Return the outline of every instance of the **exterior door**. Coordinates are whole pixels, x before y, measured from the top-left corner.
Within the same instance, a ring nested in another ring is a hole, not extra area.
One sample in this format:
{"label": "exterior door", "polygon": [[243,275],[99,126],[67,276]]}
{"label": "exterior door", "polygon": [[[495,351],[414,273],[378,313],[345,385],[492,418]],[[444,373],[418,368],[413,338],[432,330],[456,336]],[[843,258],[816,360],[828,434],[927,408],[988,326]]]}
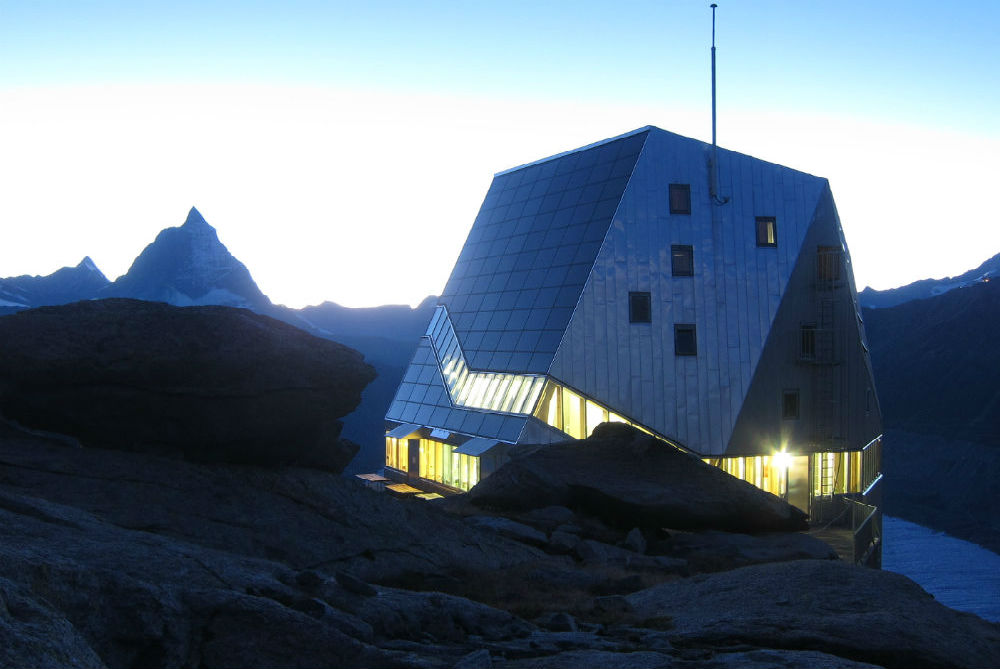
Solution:
{"label": "exterior door", "polygon": [[787,502],[809,514],[809,463],[810,457],[806,455],[790,457],[787,478]]}

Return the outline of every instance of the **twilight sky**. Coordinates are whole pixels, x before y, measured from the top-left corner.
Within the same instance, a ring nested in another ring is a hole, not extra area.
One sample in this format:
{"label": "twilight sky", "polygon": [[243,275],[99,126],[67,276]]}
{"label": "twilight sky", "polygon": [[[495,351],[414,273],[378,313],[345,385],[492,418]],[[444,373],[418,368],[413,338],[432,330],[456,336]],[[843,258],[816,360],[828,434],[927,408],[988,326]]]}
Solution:
{"label": "twilight sky", "polygon": [[[113,281],[161,228],[182,224],[189,207],[196,206],[273,301],[296,307],[332,300],[348,306],[412,303],[441,290],[493,176],[499,171],[649,124],[710,142],[710,1],[678,0],[599,2],[310,2],[63,2],[0,0],[0,276],[47,274],[88,254]],[[1000,251],[1000,217],[991,199],[1000,181],[1000,2],[977,0],[959,4],[910,0],[814,2],[718,0],[719,145],[830,179],[853,259],[858,286],[893,287],[921,278],[959,274]]]}

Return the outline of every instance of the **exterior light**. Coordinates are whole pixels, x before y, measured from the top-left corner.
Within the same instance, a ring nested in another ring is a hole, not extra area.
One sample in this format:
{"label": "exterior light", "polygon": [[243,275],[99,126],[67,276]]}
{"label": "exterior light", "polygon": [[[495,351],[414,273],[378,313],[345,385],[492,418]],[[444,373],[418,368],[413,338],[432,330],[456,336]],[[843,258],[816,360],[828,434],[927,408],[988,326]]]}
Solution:
{"label": "exterior light", "polygon": [[792,455],[783,450],[774,454],[774,466],[779,469],[783,470],[787,470],[791,462]]}

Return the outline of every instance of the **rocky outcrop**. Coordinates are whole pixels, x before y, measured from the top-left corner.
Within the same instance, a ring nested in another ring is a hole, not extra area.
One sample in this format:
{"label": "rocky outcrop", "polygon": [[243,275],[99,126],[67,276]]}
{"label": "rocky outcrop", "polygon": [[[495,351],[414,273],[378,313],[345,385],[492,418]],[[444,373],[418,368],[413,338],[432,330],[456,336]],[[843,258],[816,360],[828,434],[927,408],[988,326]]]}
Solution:
{"label": "rocky outcrop", "polygon": [[433,646],[434,640],[450,645],[439,653],[453,660],[475,649],[476,637],[498,642],[534,628],[508,613],[460,598],[389,588],[376,583],[506,568],[539,558],[541,553],[488,532],[477,531],[421,502],[400,501],[365,489],[351,481],[317,470],[198,464],[144,454],[71,447],[0,424],[0,662],[1,666],[414,666],[409,649],[391,645],[407,638]]}
{"label": "rocky outcrop", "polygon": [[295,463],[341,471],[354,454],[357,446],[338,440],[342,418],[358,405],[362,390],[375,374],[355,351],[246,310],[223,307],[180,308],[137,300],[111,299],[37,309],[0,318],[0,414],[30,428],[69,435],[85,445],[157,453],[175,453],[197,460],[267,464]]}
{"label": "rocky outcrop", "polygon": [[[369,372],[356,354],[246,311],[218,307],[182,309],[132,301],[105,301],[30,312],[0,320],[0,405],[20,422],[0,419],[0,666],[135,667],[315,666],[404,668],[802,666],[980,666],[1000,652],[1000,627],[944,608],[906,578],[843,565],[821,541],[795,532],[680,531],[676,526],[766,528],[795,525],[793,513],[769,496],[714,481],[705,465],[629,430],[605,426],[590,441],[549,447],[574,449],[568,461],[584,465],[542,488],[535,452],[512,461],[517,493],[533,498],[482,506],[473,494],[431,503],[391,497],[320,469],[287,466],[328,451],[329,442],[308,433],[353,405]],[[746,508],[724,514],[720,496]],[[631,458],[648,471],[643,476],[621,464]],[[151,453],[160,450],[189,456],[185,459]],[[665,495],[653,487],[673,481]]]}
{"label": "rocky outcrop", "polygon": [[754,566],[659,585],[627,596],[635,620],[668,618],[674,645],[729,648],[740,645],[775,649],[816,650],[885,667],[913,668],[954,666],[975,667],[995,666],[1000,656],[1000,627],[968,614],[948,609],[907,578],[893,573],[855,567],[839,561],[802,561]]}
{"label": "rocky outcrop", "polygon": [[628,530],[633,527],[722,530],[740,532],[789,531],[807,529],[806,514],[780,499],[624,424],[608,423],[598,427],[590,438],[543,446],[520,447],[512,452],[510,461],[471,490],[467,497],[472,504],[482,507],[518,511],[561,505],[597,516],[610,525]]}
{"label": "rocky outcrop", "polygon": [[[525,526],[445,513],[440,505],[392,498],[321,470],[191,463],[147,454],[74,447],[0,422],[0,666],[140,666],[535,667],[870,666],[902,666],[922,653],[922,666],[980,666],[983,652],[999,651],[998,626],[944,608],[905,578],[825,560],[805,560],[685,578],[653,556],[586,537],[628,537],[568,509],[549,508],[521,515]],[[736,544],[759,558],[781,559],[770,537],[673,532],[668,536],[644,533],[648,554],[670,545],[693,556],[715,549],[715,569],[724,568],[722,546]],[[605,555],[603,560],[550,555],[530,544],[560,532]]]}

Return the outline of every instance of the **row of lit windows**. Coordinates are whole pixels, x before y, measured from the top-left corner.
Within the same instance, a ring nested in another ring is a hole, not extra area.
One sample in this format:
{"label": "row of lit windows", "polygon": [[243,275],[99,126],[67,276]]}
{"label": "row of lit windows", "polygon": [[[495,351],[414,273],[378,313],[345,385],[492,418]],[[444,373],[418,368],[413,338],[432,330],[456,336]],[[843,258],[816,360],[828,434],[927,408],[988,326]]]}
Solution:
{"label": "row of lit windows", "polygon": [[457,406],[507,413],[530,414],[542,391],[545,379],[541,376],[509,374],[490,372],[474,372],[469,369],[445,307],[438,305],[427,331],[439,360],[444,380],[453,404]]}
{"label": "row of lit windows", "polygon": [[[671,215],[690,215],[692,211],[690,185],[673,183],[669,185],[669,210]],[[772,216],[759,216],[755,218],[756,236],[756,245],[762,247],[777,247],[776,218]]]}
{"label": "row of lit windows", "polygon": [[[607,422],[623,422],[651,435],[648,430],[582,395],[551,381],[547,381],[541,399],[534,413],[536,418],[576,439],[586,439],[600,423]],[[875,441],[862,451],[814,453],[810,455],[812,462],[814,496],[864,492],[878,476],[880,469],[880,441]],[[767,455],[723,458],[705,458],[704,461],[763,490],[782,496],[788,492],[787,475],[790,455],[783,453],[771,456]],[[784,418],[798,417],[798,390],[786,391],[783,406]]]}
{"label": "row of lit windows", "polygon": [[755,456],[720,458],[704,458],[705,462],[721,469],[731,475],[747,482],[763,490],[779,496],[785,495],[787,491],[787,467],[786,456],[774,456],[763,455]]}
{"label": "row of lit windows", "polygon": [[[812,493],[814,497],[864,492],[877,477],[880,467],[877,441],[862,451],[811,453]],[[705,458],[705,462],[714,466],[761,489],[779,496],[786,495],[788,488],[787,476],[791,457],[801,457],[781,453],[771,456],[767,455],[721,458]]]}
{"label": "row of lit windows", "polygon": [[651,435],[648,430],[599,404],[571,390],[551,381],[547,381],[541,399],[535,410],[534,416],[548,425],[557,429],[576,439],[586,439],[597,426],[604,422],[618,422],[625,423]]}
{"label": "row of lit windows", "polygon": [[[454,403],[459,406],[482,409],[496,412],[529,414],[537,401],[545,381],[544,377],[495,373],[471,372],[466,373],[464,369],[462,374],[450,373],[457,380],[448,387]],[[447,379],[449,371],[446,366],[445,373]]]}
{"label": "row of lit windows", "polygon": [[410,442],[419,442],[419,465],[417,474],[421,478],[440,483],[458,489],[467,491],[479,481],[480,475],[479,457],[454,452],[457,446],[429,439],[398,439],[386,436],[386,466],[404,472],[409,472],[409,464]]}

